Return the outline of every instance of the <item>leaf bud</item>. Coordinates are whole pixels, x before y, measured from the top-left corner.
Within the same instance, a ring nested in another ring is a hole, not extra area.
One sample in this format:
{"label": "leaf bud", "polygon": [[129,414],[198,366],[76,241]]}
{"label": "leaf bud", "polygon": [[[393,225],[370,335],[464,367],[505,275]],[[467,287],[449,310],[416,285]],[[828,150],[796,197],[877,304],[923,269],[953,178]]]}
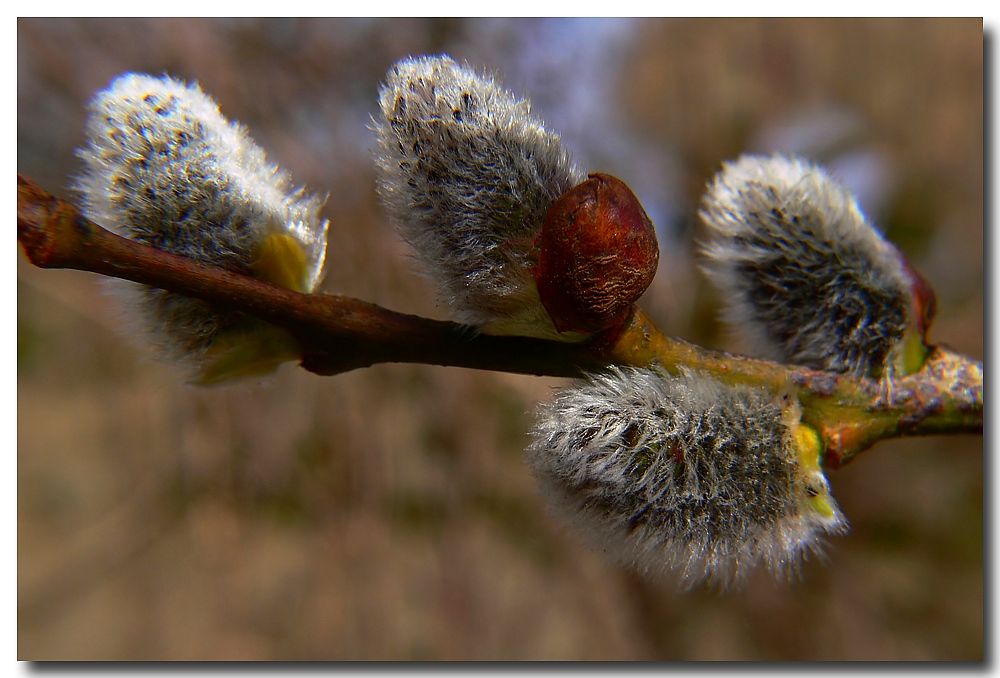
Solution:
{"label": "leaf bud", "polygon": [[593,333],[621,322],[627,317],[632,305],[650,285],[657,269],[659,252],[655,229],[635,195],[623,181],[606,174],[591,174],[588,179],[560,196],[548,210],[538,241],[538,262],[535,273],[539,296],[559,332]]}

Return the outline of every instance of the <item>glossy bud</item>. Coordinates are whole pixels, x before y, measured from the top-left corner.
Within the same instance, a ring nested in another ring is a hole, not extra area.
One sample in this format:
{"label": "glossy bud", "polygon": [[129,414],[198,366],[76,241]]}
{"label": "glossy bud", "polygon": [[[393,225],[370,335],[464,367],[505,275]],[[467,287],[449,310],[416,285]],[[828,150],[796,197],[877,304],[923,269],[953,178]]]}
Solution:
{"label": "glossy bud", "polygon": [[624,182],[607,174],[590,174],[588,179],[560,196],[549,209],[537,242],[539,256],[535,274],[539,297],[559,332],[593,333],[625,320],[632,305],[650,285],[657,269],[659,250],[654,227],[635,195]]}
{"label": "glossy bud", "polygon": [[933,288],[920,272],[916,270],[906,257],[894,246],[903,268],[904,274],[909,281],[914,307],[914,313],[918,330],[922,339],[926,340],[926,337],[935,316],[937,308],[936,294]]}

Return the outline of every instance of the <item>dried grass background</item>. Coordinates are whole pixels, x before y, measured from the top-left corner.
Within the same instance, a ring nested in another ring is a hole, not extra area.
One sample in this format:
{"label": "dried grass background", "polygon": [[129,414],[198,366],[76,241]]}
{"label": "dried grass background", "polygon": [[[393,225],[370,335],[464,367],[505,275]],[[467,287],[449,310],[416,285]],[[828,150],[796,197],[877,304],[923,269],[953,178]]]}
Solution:
{"label": "dried grass background", "polygon": [[[91,273],[34,270],[18,253],[17,310],[18,655],[19,659],[983,659],[983,440],[974,436],[885,442],[829,478],[853,530],[829,543],[828,562],[809,561],[799,582],[775,582],[764,572],[741,591],[676,593],[673,581],[643,581],[583,546],[543,505],[521,456],[533,409],[561,380],[412,365],[386,365],[325,379],[288,365],[267,383],[195,390],[119,332],[119,317]],[[389,64],[407,54],[444,53],[499,72],[508,86],[535,101],[537,110],[591,170],[610,171],[632,184],[661,229],[661,271],[641,304],[667,332],[718,348],[741,349],[716,322],[719,302],[693,267],[697,199],[720,163],[743,152],[803,143],[820,160],[838,161],[870,190],[873,215],[937,288],[940,312],[931,339],[983,358],[983,41],[981,20],[644,20],[640,21],[358,20],[18,20],[18,170],[68,198],[88,99],[123,71],[165,72],[200,83],[298,182],[332,194],[323,214],[332,222],[325,291],[353,295],[398,310],[445,318],[375,199],[367,116],[376,111],[376,88]]]}

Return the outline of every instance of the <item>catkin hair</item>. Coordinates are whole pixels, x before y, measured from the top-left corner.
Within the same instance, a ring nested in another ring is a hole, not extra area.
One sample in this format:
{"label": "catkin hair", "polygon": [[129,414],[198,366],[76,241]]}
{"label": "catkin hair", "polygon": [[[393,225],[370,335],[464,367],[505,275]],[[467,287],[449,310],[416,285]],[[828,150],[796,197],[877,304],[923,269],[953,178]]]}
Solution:
{"label": "catkin hair", "polygon": [[859,376],[878,376],[911,322],[910,285],[897,251],[867,221],[850,192],[818,167],[800,159],[777,155],[769,157],[746,156],[725,165],[709,186],[700,214],[710,233],[704,247],[705,269],[728,302],[727,321],[747,334],[767,357],[795,364]]}
{"label": "catkin hair", "polygon": [[[215,103],[196,85],[187,85],[171,78],[126,73],[91,101],[86,127],[87,145],[79,151],[85,167],[77,182],[87,216],[123,236],[195,260],[307,292],[313,290],[321,278],[325,255],[327,222],[318,216],[322,200],[292,187],[289,175],[270,163],[241,126],[226,121]],[[138,313],[137,323],[169,357],[197,360],[222,333],[252,333],[262,324],[238,313],[218,311],[205,302],[130,283],[119,283],[117,291]],[[277,241],[285,261],[266,269],[264,250]]]}
{"label": "catkin hair", "polygon": [[511,324],[516,332],[557,335],[539,301],[530,269],[534,261],[531,249],[549,206],[558,196],[587,177],[575,166],[557,135],[547,130],[531,111],[529,103],[497,85],[491,77],[479,74],[445,56],[410,58],[392,65],[379,92],[381,115],[373,122],[378,138],[379,191],[384,204],[458,320],[496,332]]}
{"label": "catkin hair", "polygon": [[[727,586],[761,562],[778,571],[794,570],[806,553],[817,550],[821,535],[842,530],[844,523],[815,460],[800,459],[783,409],[763,390],[725,385],[711,378],[694,374],[672,377],[648,369],[616,368],[561,391],[552,403],[540,407],[527,456],[547,498],[595,545],[614,559],[649,574],[675,569],[687,586],[706,579]],[[812,508],[818,497],[828,509],[825,516]]]}

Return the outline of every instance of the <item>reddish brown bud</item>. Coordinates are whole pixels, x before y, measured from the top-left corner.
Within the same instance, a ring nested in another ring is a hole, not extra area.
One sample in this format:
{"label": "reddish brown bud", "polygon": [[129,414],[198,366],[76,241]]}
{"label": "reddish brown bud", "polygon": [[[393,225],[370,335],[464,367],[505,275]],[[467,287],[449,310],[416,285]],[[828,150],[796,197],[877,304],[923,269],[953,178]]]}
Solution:
{"label": "reddish brown bud", "polygon": [[905,274],[910,282],[918,330],[922,338],[926,341],[928,331],[936,313],[936,294],[927,280],[916,270],[905,256],[896,248],[898,256],[902,264]]}
{"label": "reddish brown bud", "polygon": [[607,174],[590,174],[588,179],[560,196],[548,210],[538,241],[539,259],[535,273],[538,292],[558,331],[595,332],[621,322],[626,318],[632,305],[649,286],[657,270],[659,250],[653,225],[636,197],[624,182]]}

